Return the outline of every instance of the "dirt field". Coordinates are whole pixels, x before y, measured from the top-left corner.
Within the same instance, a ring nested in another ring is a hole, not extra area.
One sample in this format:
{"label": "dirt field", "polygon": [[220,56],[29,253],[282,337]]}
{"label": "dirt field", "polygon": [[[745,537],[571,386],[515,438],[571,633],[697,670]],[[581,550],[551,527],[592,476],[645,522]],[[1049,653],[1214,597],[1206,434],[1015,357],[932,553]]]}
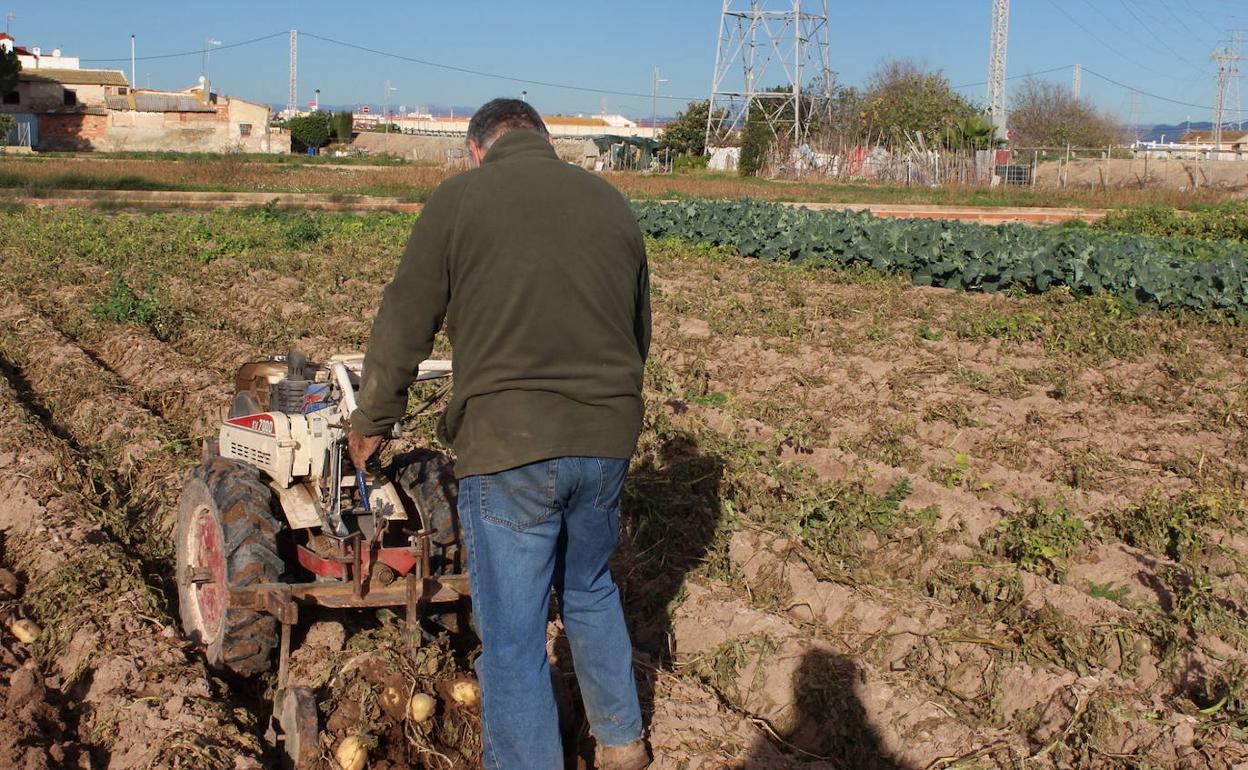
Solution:
{"label": "dirt field", "polygon": [[1133,189],[1138,193],[1160,195],[1167,191],[1187,192],[1204,190],[1221,191],[1241,199],[1248,195],[1248,162],[1224,160],[1218,162],[1191,160],[1153,158],[1142,159],[1074,160],[1070,164],[1054,161],[1041,163],[1036,174],[1036,184],[1048,188],[1060,187],[1064,182],[1068,189],[1083,190],[1103,189],[1107,185],[1112,188]]}
{"label": "dirt field", "polygon": [[[908,187],[854,183],[741,178],[730,174],[665,174],[609,173],[603,175],[630,198],[722,197],[818,203],[864,203],[1105,208],[1133,204],[1159,204],[1182,208],[1243,197],[1246,164],[1219,164],[1244,168],[1234,171],[1238,184],[1210,183],[1210,176],[1232,171],[1194,170],[1196,183],[1179,183],[1188,177],[1177,162],[1164,167],[1154,162],[1148,169],[1149,184],[1140,185],[1136,175],[1144,172],[1142,165],[1129,174],[1121,161],[1107,192],[1101,179],[1102,163],[1081,161],[1071,166],[1067,189],[1053,189],[1054,173],[1048,164],[1041,166],[1041,187]],[[277,192],[373,195],[394,197],[406,202],[420,202],[454,170],[428,165],[379,166],[252,162],[244,156],[198,157],[181,160],[99,158],[88,155],[77,157],[0,157],[0,190],[22,195],[54,195],[56,191],[88,189]]]}
{"label": "dirt field", "polygon": [[[876,274],[762,264],[703,247],[651,242],[656,339],[647,372],[648,417],[626,490],[627,534],[618,558],[657,769],[734,768],[1237,768],[1248,762],[1248,545],[1244,506],[1248,468],[1248,352],[1242,326],[1219,316],[1135,314],[1107,298],[982,296],[919,288]],[[260,768],[276,762],[261,738],[273,676],[247,681],[212,674],[177,631],[170,534],[177,491],[227,403],[230,378],[241,361],[298,344],[314,356],[360,348],[411,217],[251,213],[109,214],[63,211],[0,213],[0,559],[22,584],[0,592],[0,766],[30,768]],[[351,732],[370,737],[374,769],[472,767],[479,740],[473,713],[445,709],[429,731],[413,730],[376,700],[387,685],[439,693],[465,670],[470,650],[432,646],[414,664],[398,656],[392,617],[305,616],[294,675],[318,690],[326,749]],[[21,643],[6,629],[21,614],[44,629],[34,644]],[[569,663],[552,626],[552,654],[564,671]]]}

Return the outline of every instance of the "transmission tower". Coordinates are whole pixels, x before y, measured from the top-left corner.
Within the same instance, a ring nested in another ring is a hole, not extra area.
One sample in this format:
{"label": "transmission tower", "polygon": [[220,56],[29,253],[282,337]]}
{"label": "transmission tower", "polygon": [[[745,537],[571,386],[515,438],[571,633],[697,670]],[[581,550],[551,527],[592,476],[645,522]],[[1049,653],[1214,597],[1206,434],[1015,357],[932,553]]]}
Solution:
{"label": "transmission tower", "polygon": [[1227,109],[1228,93],[1234,81],[1238,91],[1240,53],[1238,49],[1239,35],[1228,45],[1215,49],[1211,57],[1217,68],[1217,90],[1214,113],[1213,138],[1213,145],[1215,152],[1221,149],[1223,130]]}
{"label": "transmission tower", "polygon": [[[752,106],[765,120],[776,138],[790,139],[795,147],[807,142],[810,123],[809,111],[827,109],[832,82],[829,48],[828,1],[823,0],[723,0],[706,133],[707,148],[717,141],[723,141],[743,127]],[[817,84],[817,93],[803,93],[803,88],[811,81]]]}
{"label": "transmission tower", "polygon": [[1081,98],[1082,75],[1083,69],[1081,64],[1074,64],[1072,70],[1072,95],[1075,102],[1079,102]]}
{"label": "transmission tower", "polygon": [[292,117],[297,114],[298,103],[297,80],[297,67],[298,57],[297,52],[298,34],[296,29],[290,29],[289,34],[289,76],[288,95],[287,114]]}
{"label": "transmission tower", "polygon": [[1005,138],[1007,134],[1007,117],[1005,105],[1005,88],[1009,17],[1009,0],[993,0],[993,15],[990,46],[990,59],[988,83],[988,110],[991,121],[996,128],[998,137]]}

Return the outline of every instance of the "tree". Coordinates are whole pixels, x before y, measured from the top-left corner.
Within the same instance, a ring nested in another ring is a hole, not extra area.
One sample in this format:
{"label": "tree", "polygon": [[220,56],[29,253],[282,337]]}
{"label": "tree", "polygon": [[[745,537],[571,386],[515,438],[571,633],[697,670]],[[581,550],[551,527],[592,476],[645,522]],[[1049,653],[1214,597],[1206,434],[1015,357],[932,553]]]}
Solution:
{"label": "tree", "polygon": [[0,56],[0,95],[7,95],[16,89],[19,75],[22,69],[22,65],[15,51],[11,49]]}
{"label": "tree", "polygon": [[926,71],[914,62],[905,60],[894,60],[883,63],[870,77],[862,101],[862,117],[867,134],[894,140],[920,132],[931,141],[937,141],[944,135],[945,129],[979,115],[976,107],[950,87],[948,79],[938,71]]}
{"label": "tree", "polygon": [[[705,140],[710,107],[709,100],[692,101],[663,129],[660,149],[669,151],[672,155],[702,155],[705,151]],[[722,122],[726,116],[726,110],[720,109],[716,111],[718,121]]]}
{"label": "tree", "polygon": [[740,155],[738,163],[738,171],[741,176],[754,176],[765,166],[774,136],[764,114],[764,108],[756,98],[749,108],[743,132]]}
{"label": "tree", "polygon": [[829,74],[827,81],[822,74],[812,80],[805,88],[804,93],[809,95],[810,103],[803,105],[803,112],[811,121],[809,128],[812,134],[817,134],[821,139],[843,144],[858,144],[865,136],[865,104],[863,92],[853,87],[842,86]]}
{"label": "tree", "polygon": [[335,139],[340,142],[350,142],[354,133],[353,114],[349,111],[341,111],[334,114],[331,120],[332,133]]}
{"label": "tree", "polygon": [[996,143],[995,126],[983,116],[976,115],[965,118],[945,127],[942,134],[942,144],[949,149],[960,149],[983,150],[991,148]]}
{"label": "tree", "polygon": [[292,151],[299,153],[306,152],[308,148],[321,148],[327,144],[330,136],[330,117],[329,113],[318,111],[305,116],[293,117],[287,123],[292,138]]}
{"label": "tree", "polygon": [[1124,128],[1113,115],[1074,98],[1073,93],[1065,86],[1028,77],[1012,99],[1009,121],[1015,144],[1022,146],[1043,147],[1059,147],[1070,145],[1088,147],[1102,147],[1120,143],[1124,138]]}

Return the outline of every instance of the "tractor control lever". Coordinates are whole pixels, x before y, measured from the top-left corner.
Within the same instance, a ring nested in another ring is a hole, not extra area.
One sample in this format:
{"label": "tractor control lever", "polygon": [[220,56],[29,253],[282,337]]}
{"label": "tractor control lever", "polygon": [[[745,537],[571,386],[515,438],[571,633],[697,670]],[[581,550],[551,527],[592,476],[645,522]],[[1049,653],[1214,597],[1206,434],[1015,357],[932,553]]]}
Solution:
{"label": "tractor control lever", "polygon": [[356,473],[357,486],[359,491],[360,499],[361,504],[365,512],[372,513],[371,505],[369,501],[369,494],[367,480],[363,469],[357,468]]}

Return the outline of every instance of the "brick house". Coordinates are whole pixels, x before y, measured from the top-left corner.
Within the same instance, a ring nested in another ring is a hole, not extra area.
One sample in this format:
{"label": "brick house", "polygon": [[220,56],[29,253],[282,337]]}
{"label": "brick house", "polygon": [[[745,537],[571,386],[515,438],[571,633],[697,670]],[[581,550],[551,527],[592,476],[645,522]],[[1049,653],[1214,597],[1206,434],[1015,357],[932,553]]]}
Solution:
{"label": "brick house", "polygon": [[19,74],[16,90],[3,97],[3,106],[7,112],[52,112],[79,107],[104,108],[108,96],[128,94],[130,87],[125,75],[120,70],[96,70],[39,68],[31,70],[23,69]]}
{"label": "brick house", "polygon": [[90,149],[107,132],[108,120],[107,99],[114,96],[124,96],[130,92],[129,83],[122,72],[115,70],[94,70],[42,68],[20,71],[16,88],[0,100],[0,112],[34,117],[37,124],[38,146],[47,149],[70,150]]}
{"label": "brick house", "polygon": [[12,37],[0,32],[0,50],[17,52],[23,65],[16,88],[0,100],[0,113],[14,114],[22,124],[33,127],[30,138],[35,150],[166,151],[205,152],[290,152],[289,134],[268,128],[270,107],[215,93],[203,82],[189,89],[174,92],[132,89],[122,70],[79,69],[77,57],[66,57],[58,49],[45,57],[39,50],[17,47]]}
{"label": "brick house", "polygon": [[201,87],[197,86],[186,90],[173,92],[132,89],[128,94],[107,97],[108,127],[107,135],[94,141],[94,148],[104,150],[170,150],[192,152],[290,152],[289,135],[274,129],[266,134],[270,110],[268,106],[210,92],[205,96]]}

